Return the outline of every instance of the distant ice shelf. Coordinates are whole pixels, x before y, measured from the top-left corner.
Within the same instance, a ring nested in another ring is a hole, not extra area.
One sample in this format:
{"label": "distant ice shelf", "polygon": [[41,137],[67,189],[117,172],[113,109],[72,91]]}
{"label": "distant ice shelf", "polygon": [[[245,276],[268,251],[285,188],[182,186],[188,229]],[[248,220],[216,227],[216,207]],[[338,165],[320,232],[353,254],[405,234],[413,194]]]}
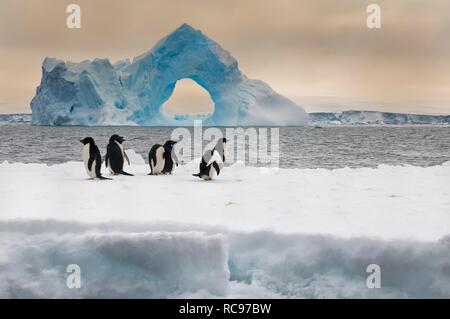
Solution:
{"label": "distant ice shelf", "polygon": [[[418,124],[425,125],[450,125],[450,115],[424,115],[400,113],[379,112],[369,111],[347,111],[338,113],[328,112],[321,112],[309,113],[309,126],[351,125],[414,125]],[[32,114],[0,114],[0,122],[17,123],[28,123],[32,121]],[[192,119],[198,119],[205,120],[205,116],[174,115],[174,119],[184,121]]]}
{"label": "distant ice shelf", "polygon": [[[450,115],[425,115],[401,113],[380,112],[372,111],[345,111],[340,113],[326,112],[319,112],[309,113],[309,126],[322,126],[345,125],[450,125]],[[28,123],[32,121],[32,114],[0,114],[0,123]],[[192,116],[175,114],[174,118],[181,125],[183,121],[196,120],[207,120],[207,116]]]}
{"label": "distant ice shelf", "polygon": [[309,113],[310,125],[314,126],[341,125],[398,125],[407,124],[405,125],[418,124],[430,125],[432,124],[441,125],[450,124],[450,115],[426,115],[414,114],[398,113],[369,111],[345,111],[336,113],[328,112]]}
{"label": "distant ice shelf", "polygon": [[173,32],[161,40],[149,51],[133,59],[133,61],[125,60],[113,64],[107,59],[98,59],[78,63],[66,62],[53,58],[45,58],[42,67],[42,75],[41,82],[31,103],[33,125],[130,125],[165,126],[192,125],[195,117],[169,115],[162,112],[162,106],[171,96],[178,80],[191,79],[207,90],[214,104],[214,113],[205,120],[205,125],[229,126],[242,125],[307,125],[309,115],[299,106],[287,98],[275,92],[269,85],[264,82],[247,78],[239,69],[237,60],[217,43],[187,24],[183,24]]}
{"label": "distant ice shelf", "polygon": [[11,122],[9,123],[18,122],[31,122],[32,115],[30,114],[0,114],[0,122]]}

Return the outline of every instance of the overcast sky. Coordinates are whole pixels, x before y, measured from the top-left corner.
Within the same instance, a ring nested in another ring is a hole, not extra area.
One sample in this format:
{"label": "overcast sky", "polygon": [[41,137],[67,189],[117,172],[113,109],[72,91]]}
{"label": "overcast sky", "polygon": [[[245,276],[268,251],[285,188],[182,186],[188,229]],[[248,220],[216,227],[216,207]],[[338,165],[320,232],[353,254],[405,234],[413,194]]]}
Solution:
{"label": "overcast sky", "polygon": [[[161,38],[185,22],[202,31],[220,44],[238,60],[241,69],[248,77],[262,80],[309,111],[334,111],[346,109],[362,109],[439,114],[450,114],[450,0],[387,0],[383,1],[341,0],[128,0],[0,0],[0,113],[30,112],[29,103],[40,81],[42,60],[47,56],[74,61],[104,57],[113,61],[138,55],[148,50]],[[382,10],[382,29],[371,30],[366,27],[366,6],[371,3],[378,3]],[[82,29],[76,30],[66,28],[66,6],[71,3],[80,4],[82,12]]]}

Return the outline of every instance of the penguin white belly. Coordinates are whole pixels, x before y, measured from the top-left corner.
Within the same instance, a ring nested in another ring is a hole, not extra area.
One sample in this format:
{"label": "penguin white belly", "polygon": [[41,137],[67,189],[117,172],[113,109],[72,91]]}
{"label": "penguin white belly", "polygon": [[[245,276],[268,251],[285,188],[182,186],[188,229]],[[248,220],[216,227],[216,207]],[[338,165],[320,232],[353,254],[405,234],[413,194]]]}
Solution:
{"label": "penguin white belly", "polygon": [[162,170],[163,171],[165,164],[164,152],[164,148],[163,147],[159,147],[156,151],[156,163],[152,163],[153,174],[161,174]]}
{"label": "penguin white belly", "polygon": [[96,161],[94,160],[92,165],[91,170],[89,170],[88,165],[89,160],[90,156],[90,144],[86,144],[83,148],[82,156],[86,171],[89,177],[94,178],[96,177],[95,169]]}
{"label": "penguin white belly", "polygon": [[211,165],[210,167],[209,174],[209,179],[213,179],[217,177],[217,172],[215,168]]}
{"label": "penguin white belly", "polygon": [[204,175],[201,175],[201,178],[204,180],[211,180],[217,177],[217,173],[216,169],[215,169],[212,164],[215,162],[211,162],[211,164],[212,165],[208,166],[207,170]]}
{"label": "penguin white belly", "polygon": [[171,161],[172,164],[171,169],[169,173],[172,173],[173,172],[176,165],[176,162],[171,158],[168,160]]}
{"label": "penguin white belly", "polygon": [[222,158],[217,150],[214,150],[214,151],[210,159],[207,164],[208,165],[212,165],[213,162],[216,162],[219,166],[220,169],[222,169],[224,165]]}

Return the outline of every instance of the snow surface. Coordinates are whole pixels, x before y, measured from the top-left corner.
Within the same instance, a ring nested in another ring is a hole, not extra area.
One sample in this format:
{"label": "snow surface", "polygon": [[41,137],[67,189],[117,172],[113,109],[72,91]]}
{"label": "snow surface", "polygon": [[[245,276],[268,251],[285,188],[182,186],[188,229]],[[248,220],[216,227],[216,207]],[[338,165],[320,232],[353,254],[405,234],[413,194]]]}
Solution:
{"label": "snow surface", "polygon": [[98,59],[78,63],[66,62],[52,58],[45,58],[42,68],[42,79],[35,96],[31,102],[32,114],[32,123],[39,125],[132,125],[167,126],[192,125],[195,117],[185,117],[169,116],[162,111],[162,106],[171,96],[178,80],[186,78],[192,79],[208,91],[216,109],[205,125],[235,126],[246,125],[306,125],[309,116],[301,107],[272,90],[269,85],[261,81],[248,79],[239,69],[237,60],[217,43],[187,24],[183,24],[173,32],[158,42],[153,49],[133,59],[131,63],[127,60],[117,62],[113,66],[108,59]]}
{"label": "snow surface", "polygon": [[[217,180],[207,182],[193,178],[190,174],[197,171],[197,161],[177,168],[172,176],[148,176],[149,168],[136,153],[128,151],[132,165],[126,169],[136,177],[115,176],[113,181],[87,180],[81,161],[50,166],[39,164],[1,163],[0,170],[2,199],[0,203],[0,297],[142,297],[146,298],[175,297],[254,297],[305,298],[340,297],[366,298],[393,297],[450,297],[450,182],[450,163],[426,168],[407,166],[327,170],[323,169],[285,169],[245,167],[241,162],[224,168]],[[72,263],[80,264],[83,275],[82,289],[67,289],[65,267]],[[365,268],[373,262],[382,267],[382,289],[367,289]]]}
{"label": "snow surface", "polygon": [[[136,177],[113,176],[114,181],[88,181],[81,162],[71,162],[59,165],[25,164],[3,162],[0,167],[3,182],[0,186],[0,192],[6,195],[1,204],[2,218],[49,218],[87,222],[100,222],[114,220],[139,221],[166,221],[193,224],[216,225],[242,231],[269,230],[284,233],[332,234],[344,237],[365,236],[398,239],[436,240],[450,233],[450,163],[429,168],[380,166],[376,169],[368,168],[327,170],[323,169],[285,169],[246,167],[239,163],[226,168],[217,180],[208,183],[190,176],[198,170],[197,162],[178,167],[172,176],[147,176],[150,170],[148,165],[134,165],[126,169]],[[132,162],[139,156],[128,150]],[[109,175],[103,167],[104,176]]]}

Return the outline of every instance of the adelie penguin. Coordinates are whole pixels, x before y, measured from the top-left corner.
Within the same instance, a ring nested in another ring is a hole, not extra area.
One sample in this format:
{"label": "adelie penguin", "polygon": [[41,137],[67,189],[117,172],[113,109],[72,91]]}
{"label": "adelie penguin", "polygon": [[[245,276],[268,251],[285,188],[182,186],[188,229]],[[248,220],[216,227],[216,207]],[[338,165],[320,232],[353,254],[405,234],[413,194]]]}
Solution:
{"label": "adelie penguin", "polygon": [[115,134],[110,137],[109,143],[107,146],[107,152],[105,157],[105,161],[106,167],[108,167],[112,175],[120,175],[134,176],[131,174],[123,171],[124,161],[126,160],[130,166],[130,162],[122,144],[125,140],[123,137]]}
{"label": "adelie penguin", "polygon": [[212,150],[207,150],[204,154],[201,161],[199,170],[200,170],[198,174],[193,174],[193,176],[201,178],[205,180],[211,180],[218,176],[221,170],[224,166],[225,160],[225,148],[227,140],[226,138],[220,138],[216,144],[215,148]]}
{"label": "adelie penguin", "polygon": [[149,175],[171,174],[175,166],[178,166],[178,162],[176,157],[173,153],[173,147],[178,142],[170,140],[163,145],[157,144],[153,146],[150,150],[149,155],[149,164],[151,171]]}
{"label": "adelie penguin", "polygon": [[101,169],[102,161],[100,152],[94,141],[92,137],[87,137],[79,141],[84,145],[83,148],[82,156],[86,171],[88,175],[92,180],[96,178],[104,180],[112,180],[109,178],[103,177],[101,174]]}

